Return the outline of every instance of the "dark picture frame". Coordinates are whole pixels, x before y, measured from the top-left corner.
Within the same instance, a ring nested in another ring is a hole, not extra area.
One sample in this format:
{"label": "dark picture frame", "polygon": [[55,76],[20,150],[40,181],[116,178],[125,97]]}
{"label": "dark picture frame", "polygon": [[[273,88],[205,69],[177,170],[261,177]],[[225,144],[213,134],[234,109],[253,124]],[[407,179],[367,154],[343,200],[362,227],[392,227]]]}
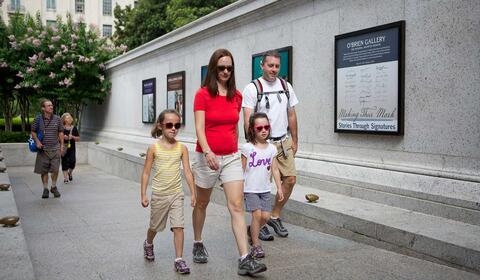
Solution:
{"label": "dark picture frame", "polygon": [[149,78],[151,79],[142,80],[142,123],[154,123],[156,114],[156,78]]}
{"label": "dark picture frame", "polygon": [[208,69],[208,65],[204,65],[202,66],[201,67],[200,74],[201,82],[200,86],[202,86],[204,82],[204,80],[207,74]]}
{"label": "dark picture frame", "polygon": [[[292,67],[292,57],[293,49],[291,45],[286,47],[274,49],[279,52],[280,56],[280,70],[279,77],[284,79],[293,84]],[[260,65],[262,57],[267,51],[266,51],[252,55],[252,80],[256,79],[262,76],[263,73]]]}
{"label": "dark picture frame", "polygon": [[167,75],[167,109],[174,109],[181,114],[181,121],[182,125],[185,125],[185,71],[179,71],[181,72],[172,73]]}
{"label": "dark picture frame", "polygon": [[335,36],[335,86],[334,131],[341,133],[359,133],[389,135],[403,135],[404,129],[404,109],[405,45],[405,20],[391,23]]}

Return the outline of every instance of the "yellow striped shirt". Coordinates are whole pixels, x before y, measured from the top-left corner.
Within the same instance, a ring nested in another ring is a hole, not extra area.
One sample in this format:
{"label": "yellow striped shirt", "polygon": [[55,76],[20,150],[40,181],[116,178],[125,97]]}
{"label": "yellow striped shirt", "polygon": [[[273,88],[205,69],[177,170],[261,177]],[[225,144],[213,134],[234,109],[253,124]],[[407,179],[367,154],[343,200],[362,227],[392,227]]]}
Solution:
{"label": "yellow striped shirt", "polygon": [[156,193],[167,194],[171,194],[183,191],[181,183],[180,169],[182,149],[182,144],[178,142],[173,149],[167,149],[163,147],[157,142],[155,145],[154,160],[153,164],[155,172],[155,174],[152,180],[152,191]]}

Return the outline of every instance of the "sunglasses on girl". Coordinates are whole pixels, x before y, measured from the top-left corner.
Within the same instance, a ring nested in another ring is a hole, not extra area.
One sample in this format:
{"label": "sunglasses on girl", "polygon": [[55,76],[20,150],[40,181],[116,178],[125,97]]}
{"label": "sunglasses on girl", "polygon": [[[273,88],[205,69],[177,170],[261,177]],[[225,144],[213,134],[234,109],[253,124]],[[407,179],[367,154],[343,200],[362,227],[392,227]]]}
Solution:
{"label": "sunglasses on girl", "polygon": [[269,131],[270,129],[270,125],[266,125],[264,126],[256,126],[255,129],[259,132],[263,131],[261,130]]}
{"label": "sunglasses on girl", "polygon": [[165,123],[165,127],[168,129],[173,129],[171,128],[175,127],[175,129],[180,129],[181,127],[181,123],[175,123],[175,124],[168,122],[170,123]]}
{"label": "sunglasses on girl", "polygon": [[223,72],[226,68],[227,72],[232,72],[233,70],[233,66],[229,66],[219,65],[217,67],[218,71]]}

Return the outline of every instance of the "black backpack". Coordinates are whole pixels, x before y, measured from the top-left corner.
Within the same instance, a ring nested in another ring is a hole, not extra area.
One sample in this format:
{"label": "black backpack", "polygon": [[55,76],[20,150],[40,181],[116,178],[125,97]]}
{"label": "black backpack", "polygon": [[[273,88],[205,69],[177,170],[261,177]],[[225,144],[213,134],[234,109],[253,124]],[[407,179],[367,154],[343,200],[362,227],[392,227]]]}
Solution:
{"label": "black backpack", "polygon": [[257,102],[255,107],[254,112],[258,111],[259,104],[263,97],[264,96],[265,96],[266,102],[266,109],[270,108],[269,102],[268,95],[275,94],[277,94],[277,98],[281,101],[280,96],[280,94],[285,94],[287,98],[287,111],[289,107],[289,100],[290,96],[287,83],[284,79],[280,78],[277,78],[280,80],[283,90],[279,91],[269,92],[264,92],[263,90],[263,86],[260,81],[259,79],[256,79],[252,81],[252,82],[256,88],[257,92]]}

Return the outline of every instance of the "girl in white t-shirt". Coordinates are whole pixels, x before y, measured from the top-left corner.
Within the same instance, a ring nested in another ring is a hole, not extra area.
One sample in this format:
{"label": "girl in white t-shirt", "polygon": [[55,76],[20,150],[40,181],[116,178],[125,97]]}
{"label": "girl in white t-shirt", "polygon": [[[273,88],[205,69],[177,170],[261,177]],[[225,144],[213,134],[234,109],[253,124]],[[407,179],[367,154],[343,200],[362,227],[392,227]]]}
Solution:
{"label": "girl in white t-shirt", "polygon": [[280,176],[276,160],[277,149],[273,144],[266,142],[270,134],[270,124],[266,114],[258,112],[250,116],[249,123],[249,128],[247,132],[247,138],[248,142],[242,146],[242,164],[244,172],[244,198],[246,211],[252,213],[251,224],[247,231],[252,248],[250,253],[257,258],[262,258],[266,255],[260,244],[259,235],[260,230],[270,218],[272,208],[270,199],[271,187],[271,179],[272,173],[280,200],[283,200],[283,193]]}

